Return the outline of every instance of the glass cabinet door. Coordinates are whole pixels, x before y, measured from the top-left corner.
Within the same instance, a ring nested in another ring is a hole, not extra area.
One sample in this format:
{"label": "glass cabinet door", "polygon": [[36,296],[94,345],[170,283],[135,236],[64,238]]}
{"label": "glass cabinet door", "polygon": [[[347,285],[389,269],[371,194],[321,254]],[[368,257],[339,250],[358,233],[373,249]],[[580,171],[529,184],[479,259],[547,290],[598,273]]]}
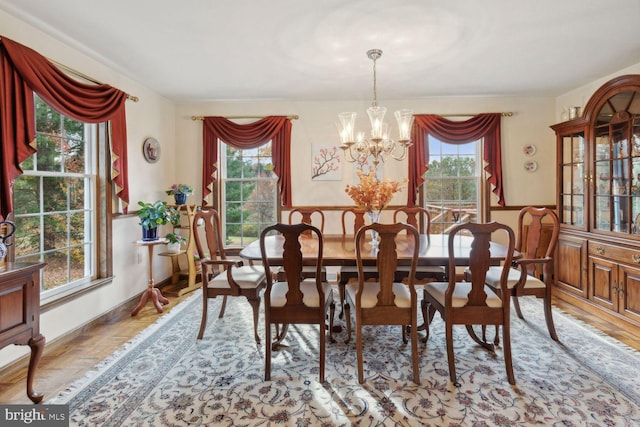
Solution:
{"label": "glass cabinet door", "polygon": [[561,223],[582,227],[585,223],[585,212],[584,208],[585,200],[585,159],[584,132],[581,131],[568,134],[562,136],[562,172],[561,195],[562,207],[559,213]]}
{"label": "glass cabinet door", "polygon": [[594,230],[631,234],[640,234],[640,124],[636,116],[640,111],[634,111],[639,105],[635,92],[622,92],[613,96],[606,102],[598,113],[597,122],[594,128],[595,143],[593,160]]}

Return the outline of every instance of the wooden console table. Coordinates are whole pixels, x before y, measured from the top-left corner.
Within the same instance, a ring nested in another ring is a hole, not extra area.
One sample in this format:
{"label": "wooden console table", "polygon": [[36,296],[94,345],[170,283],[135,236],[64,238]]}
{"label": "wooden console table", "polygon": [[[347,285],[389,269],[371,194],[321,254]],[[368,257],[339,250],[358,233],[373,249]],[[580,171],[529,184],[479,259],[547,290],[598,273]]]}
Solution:
{"label": "wooden console table", "polygon": [[34,392],[33,387],[34,374],[44,349],[45,343],[45,337],[40,334],[39,326],[40,306],[40,270],[47,264],[43,263],[19,263],[7,262],[0,270],[0,349],[10,344],[21,345],[30,345],[31,353],[28,369],[27,380],[27,396],[35,403],[40,403],[43,398],[42,394]]}
{"label": "wooden console table", "polygon": [[131,316],[136,316],[145,305],[150,298],[158,313],[163,313],[163,305],[169,304],[169,300],[163,296],[159,289],[155,287],[155,284],[153,276],[153,255],[154,247],[160,244],[165,245],[168,239],[162,238],[152,241],[138,240],[133,243],[139,246],[146,246],[148,249],[148,286],[141,296],[140,301],[131,314]]}

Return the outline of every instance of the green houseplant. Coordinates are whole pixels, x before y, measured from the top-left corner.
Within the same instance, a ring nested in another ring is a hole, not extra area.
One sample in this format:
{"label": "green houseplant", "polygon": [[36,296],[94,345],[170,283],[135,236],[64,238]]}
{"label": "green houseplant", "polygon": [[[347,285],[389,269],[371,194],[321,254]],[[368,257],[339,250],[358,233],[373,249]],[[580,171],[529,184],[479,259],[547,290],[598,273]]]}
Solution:
{"label": "green houseplant", "polygon": [[140,220],[140,225],[142,226],[143,240],[148,241],[158,239],[157,232],[157,226],[171,223],[175,223],[179,218],[179,213],[172,207],[168,207],[167,202],[161,201],[151,202],[153,203],[139,201],[140,210],[138,212],[138,216]]}
{"label": "green houseplant", "polygon": [[188,195],[193,193],[193,188],[186,184],[172,184],[171,189],[166,191],[166,194],[175,196],[173,197],[177,205],[181,205],[186,203],[186,199]]}

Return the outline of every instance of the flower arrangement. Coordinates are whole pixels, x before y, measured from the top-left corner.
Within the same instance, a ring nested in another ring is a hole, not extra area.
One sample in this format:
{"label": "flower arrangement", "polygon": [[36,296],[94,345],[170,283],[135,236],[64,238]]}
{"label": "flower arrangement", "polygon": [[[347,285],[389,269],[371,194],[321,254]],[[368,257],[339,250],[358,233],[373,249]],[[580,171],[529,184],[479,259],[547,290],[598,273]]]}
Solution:
{"label": "flower arrangement", "polygon": [[168,195],[185,194],[192,194],[194,189],[190,186],[186,184],[173,184],[170,190],[166,190],[166,194]]}
{"label": "flower arrangement", "polygon": [[366,173],[362,171],[358,171],[358,175],[360,179],[359,185],[347,185],[345,191],[354,201],[358,207],[368,212],[379,212],[390,202],[394,194],[403,188],[403,184],[408,181],[400,182],[387,179],[381,181],[375,176],[375,172]]}

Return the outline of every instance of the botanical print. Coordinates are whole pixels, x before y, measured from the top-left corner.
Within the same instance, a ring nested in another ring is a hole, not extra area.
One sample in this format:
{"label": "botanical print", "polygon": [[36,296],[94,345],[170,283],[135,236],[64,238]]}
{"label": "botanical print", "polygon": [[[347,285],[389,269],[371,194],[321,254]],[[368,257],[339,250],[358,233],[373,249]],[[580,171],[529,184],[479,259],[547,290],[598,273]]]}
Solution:
{"label": "botanical print", "polygon": [[340,168],[341,157],[336,145],[330,146],[326,146],[312,145],[312,180],[341,180],[342,178]]}

